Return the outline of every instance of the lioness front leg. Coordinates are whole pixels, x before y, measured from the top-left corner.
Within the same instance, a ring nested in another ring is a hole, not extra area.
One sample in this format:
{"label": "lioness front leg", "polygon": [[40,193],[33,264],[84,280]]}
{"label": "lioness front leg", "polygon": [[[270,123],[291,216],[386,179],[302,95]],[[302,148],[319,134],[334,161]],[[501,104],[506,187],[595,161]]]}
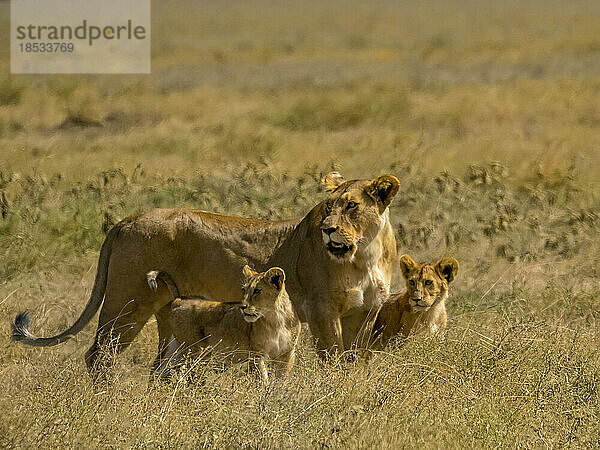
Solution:
{"label": "lioness front leg", "polygon": [[344,351],[344,345],[342,333],[342,326],[340,317],[330,313],[313,319],[309,324],[312,334],[315,339],[320,358],[327,358],[328,355]]}
{"label": "lioness front leg", "polygon": [[380,307],[374,307],[367,312],[366,317],[357,335],[355,343],[358,349],[362,349],[365,350],[369,349],[372,343],[373,333],[375,322],[379,313]]}

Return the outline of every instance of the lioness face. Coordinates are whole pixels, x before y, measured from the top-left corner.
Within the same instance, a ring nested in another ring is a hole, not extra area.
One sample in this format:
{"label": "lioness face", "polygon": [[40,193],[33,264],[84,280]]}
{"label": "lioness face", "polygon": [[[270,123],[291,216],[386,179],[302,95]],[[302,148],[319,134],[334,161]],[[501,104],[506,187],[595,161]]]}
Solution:
{"label": "lioness face", "polygon": [[367,245],[381,230],[385,223],[385,215],[387,208],[398,191],[399,182],[396,177],[388,175],[382,176],[372,180],[359,180],[347,181],[335,171],[327,175],[322,181],[326,189],[331,192],[330,196],[323,204],[321,230],[323,242],[330,257],[334,260],[340,262],[351,260],[360,248]]}
{"label": "lioness face", "polygon": [[409,255],[403,255],[400,259],[400,266],[406,282],[410,308],[413,312],[429,310],[436,303],[446,298],[448,291],[448,284],[453,281],[457,273],[459,265],[457,260],[453,258],[444,258],[436,263],[416,263]]}
{"label": "lioness face", "polygon": [[277,306],[277,302],[281,294],[284,290],[285,274],[282,268],[276,267],[271,268],[265,272],[260,273],[256,272],[246,265],[243,269],[243,275],[244,279],[242,288],[243,294],[243,300],[240,309],[246,322],[255,322],[265,315],[270,311],[275,310]]}

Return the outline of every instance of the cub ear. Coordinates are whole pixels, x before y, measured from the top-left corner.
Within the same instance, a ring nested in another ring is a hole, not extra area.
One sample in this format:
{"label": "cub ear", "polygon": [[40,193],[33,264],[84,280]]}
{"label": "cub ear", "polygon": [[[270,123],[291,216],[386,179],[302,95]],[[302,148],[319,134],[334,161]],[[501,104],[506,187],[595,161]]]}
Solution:
{"label": "cub ear", "polygon": [[436,269],[441,276],[446,279],[448,283],[452,282],[456,276],[459,269],[459,265],[458,261],[454,258],[442,258],[436,265]]}
{"label": "cub ear", "polygon": [[366,186],[365,190],[367,194],[377,201],[380,207],[380,213],[382,213],[389,205],[399,190],[400,182],[395,176],[389,175],[384,175],[373,180]]}
{"label": "cub ear", "polygon": [[253,270],[247,265],[246,264],[243,268],[243,275],[247,280],[258,273]]}
{"label": "cub ear", "polygon": [[400,257],[399,263],[404,278],[407,279],[412,271],[418,268],[418,264],[407,254],[405,254]]}
{"label": "cub ear", "polygon": [[274,286],[280,291],[282,289],[285,278],[285,273],[282,268],[277,267],[273,267],[268,270],[265,275],[265,279]]}
{"label": "cub ear", "polygon": [[321,182],[324,188],[327,192],[331,192],[335,190],[339,186],[346,181],[344,177],[337,171],[332,171],[322,178]]}

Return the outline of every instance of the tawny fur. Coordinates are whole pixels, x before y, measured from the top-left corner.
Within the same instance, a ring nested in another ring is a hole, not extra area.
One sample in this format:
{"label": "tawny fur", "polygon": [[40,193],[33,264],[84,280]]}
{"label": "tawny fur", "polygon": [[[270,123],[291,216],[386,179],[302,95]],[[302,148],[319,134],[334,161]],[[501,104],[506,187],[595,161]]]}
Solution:
{"label": "tawny fur", "polygon": [[244,270],[244,298],[240,304],[231,304],[203,300],[181,299],[176,285],[168,273],[155,271],[151,272],[147,275],[148,283],[153,290],[159,288],[155,280],[160,280],[166,284],[173,298],[170,315],[173,338],[157,370],[159,374],[165,373],[169,367],[175,366],[184,355],[201,356],[217,355],[232,363],[253,360],[264,383],[268,381],[268,364],[274,364],[277,376],[290,374],[295,358],[295,348],[300,332],[300,322],[295,314],[285,287],[285,274],[281,268],[273,268],[258,274],[245,265]]}
{"label": "tawny fur", "polygon": [[110,231],[101,251],[95,284],[88,305],[72,327],[55,337],[37,338],[29,333],[22,320],[15,329],[14,339],[26,344],[43,346],[56,345],[80,331],[101,307],[95,341],[86,354],[86,361],[92,373],[97,373],[93,368],[106,365],[100,348],[110,344],[118,351],[125,350],[153,314],[156,318],[159,334],[159,350],[164,353],[173,334],[169,320],[171,296],[164,290],[155,293],[148,290],[142,274],[158,269],[169,273],[182,291],[203,297],[240,301],[239,285],[241,268],[247,264],[260,270],[275,266],[283,268],[288,275],[287,288],[300,321],[307,322],[320,350],[347,349],[369,335],[377,311],[388,294],[396,248],[388,207],[398,190],[399,182],[394,176],[386,175],[370,180],[346,181],[338,174],[325,177],[324,183],[331,194],[300,220],[272,221],[225,216],[197,210],[157,209],[129,217],[118,224]]}
{"label": "tawny fur", "polygon": [[383,348],[394,337],[401,336],[405,338],[412,334],[421,333],[428,335],[443,334],[447,324],[446,302],[449,285],[454,279],[458,271],[459,265],[457,260],[453,258],[445,258],[435,263],[416,263],[407,255],[403,255],[400,259],[400,266],[408,288],[403,292],[390,295],[379,312],[374,328],[375,332],[374,347]]}

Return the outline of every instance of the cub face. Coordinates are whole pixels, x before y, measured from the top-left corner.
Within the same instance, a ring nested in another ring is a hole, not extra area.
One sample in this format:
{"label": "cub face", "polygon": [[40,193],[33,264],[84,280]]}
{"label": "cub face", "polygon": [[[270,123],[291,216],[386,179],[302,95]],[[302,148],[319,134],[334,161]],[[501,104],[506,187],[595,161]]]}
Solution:
{"label": "cub face", "polygon": [[276,267],[271,268],[265,272],[256,272],[247,265],[243,267],[243,288],[242,286],[243,298],[240,309],[246,322],[255,322],[269,312],[277,309],[277,302],[280,296],[285,289],[285,273],[282,268]]}
{"label": "cub face", "polygon": [[406,281],[407,291],[409,304],[412,312],[420,312],[429,310],[437,302],[441,301],[447,297],[448,291],[448,286],[454,279],[458,271],[459,267],[458,261],[454,258],[444,258],[436,263],[417,263],[408,255],[403,255],[400,259],[400,266],[403,276]]}
{"label": "cub face", "polygon": [[385,175],[372,180],[360,180],[346,181],[338,172],[332,172],[323,178],[322,183],[330,195],[322,204],[321,213],[321,228],[322,240],[328,254],[335,262],[351,261],[355,254],[370,243],[381,230],[385,223],[385,212],[399,189],[399,181],[395,176]]}

